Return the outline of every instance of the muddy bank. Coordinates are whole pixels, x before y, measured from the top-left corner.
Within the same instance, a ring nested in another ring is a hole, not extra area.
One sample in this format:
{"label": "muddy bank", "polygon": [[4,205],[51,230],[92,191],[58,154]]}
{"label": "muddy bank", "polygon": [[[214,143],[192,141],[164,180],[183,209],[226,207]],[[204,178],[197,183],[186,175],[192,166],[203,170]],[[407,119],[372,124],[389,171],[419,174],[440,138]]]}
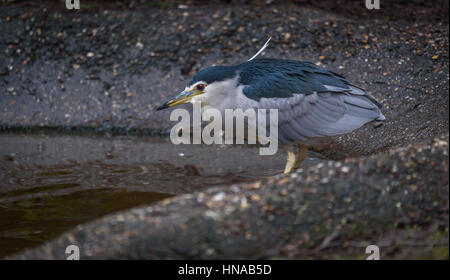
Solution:
{"label": "muddy bank", "polygon": [[[214,146],[196,145],[192,147],[181,145],[172,145],[169,139],[158,137],[111,136],[107,137],[94,134],[64,134],[47,131],[38,134],[22,133],[0,133],[0,258],[43,243],[55,238],[64,232],[78,225],[117,211],[154,203],[168,197],[203,190],[212,186],[254,181],[260,178],[280,173],[284,167],[284,154],[280,153],[260,159],[258,148],[243,145],[233,146]],[[316,157],[305,160],[305,166],[310,166],[322,161]]]}
{"label": "muddy bank", "polygon": [[[349,241],[353,239],[372,245],[374,235],[387,229],[412,228],[419,231],[433,220],[445,221],[439,226],[443,236],[439,241],[447,241],[445,234],[448,230],[448,173],[449,169],[448,152],[448,137],[421,144],[415,144],[371,157],[316,165],[290,177],[280,176],[256,183],[209,189],[203,192],[181,196],[162,202],[154,206],[138,208],[100,219],[93,223],[82,225],[45,246],[11,257],[22,258],[65,259],[65,247],[73,243],[79,246],[81,258],[194,259],[265,258],[283,255],[279,251],[280,245],[293,244],[291,250],[319,248],[327,236],[334,234],[333,240]],[[443,243],[444,250],[449,247]]]}
{"label": "muddy bank", "polygon": [[[298,5],[220,6],[171,7],[164,9],[152,7],[125,11],[118,9],[87,9],[77,13],[44,7],[6,6],[0,10],[0,49],[5,50],[0,59],[0,124],[3,132],[62,128],[76,131],[82,128],[107,134],[113,133],[162,134],[174,124],[168,121],[169,111],[158,112],[154,110],[160,103],[179,91],[197,70],[213,64],[232,64],[244,61],[253,55],[270,35],[274,39],[263,56],[311,61],[345,76],[352,82],[365,88],[381,102],[387,121],[382,125],[368,125],[346,136],[336,137],[329,143],[315,149],[328,158],[323,162],[308,164],[291,176],[273,176],[267,179],[257,179],[250,185],[224,182],[222,186],[178,196],[149,207],[137,208],[81,225],[54,241],[11,258],[65,258],[64,250],[69,242],[80,246],[82,258],[306,258],[327,258],[347,256],[360,257],[364,244],[380,242],[392,255],[408,257],[408,248],[428,248],[416,253],[417,258],[448,258],[448,91],[449,87],[448,50],[448,19],[415,16],[413,20],[404,14],[390,18],[379,16],[355,16]],[[256,160],[243,161],[252,164],[253,170],[240,161],[248,152],[230,153],[230,162],[219,162],[222,151],[204,147],[191,151],[200,165],[210,161],[201,154],[207,153],[216,158],[217,169],[224,164],[226,170],[239,173],[238,167],[260,174],[279,169],[277,159],[266,164]],[[169,185],[175,190],[186,188],[182,180]],[[81,141],[82,145],[96,147],[96,141]],[[145,173],[138,182],[141,189],[146,181]],[[104,158],[100,151],[87,156]],[[6,143],[10,150],[16,139]],[[4,160],[12,159],[9,151]]]}

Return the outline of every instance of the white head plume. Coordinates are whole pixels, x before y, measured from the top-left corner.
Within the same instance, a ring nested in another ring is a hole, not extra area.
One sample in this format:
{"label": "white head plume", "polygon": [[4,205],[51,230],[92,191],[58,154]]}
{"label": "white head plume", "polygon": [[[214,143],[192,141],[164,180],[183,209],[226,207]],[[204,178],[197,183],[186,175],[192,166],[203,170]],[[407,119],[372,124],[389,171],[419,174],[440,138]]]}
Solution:
{"label": "white head plume", "polygon": [[271,37],[269,37],[269,38],[260,50],[252,57],[247,61],[250,61],[257,57],[260,53],[266,49],[268,45],[270,40],[271,40]]}

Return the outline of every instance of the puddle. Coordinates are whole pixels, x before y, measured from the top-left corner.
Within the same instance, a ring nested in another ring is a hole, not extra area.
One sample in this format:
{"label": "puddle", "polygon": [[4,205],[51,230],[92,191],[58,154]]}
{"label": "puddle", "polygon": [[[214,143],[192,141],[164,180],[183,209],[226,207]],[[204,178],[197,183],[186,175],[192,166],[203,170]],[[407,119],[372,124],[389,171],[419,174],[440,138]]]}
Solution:
{"label": "puddle", "polygon": [[[36,134],[0,133],[0,257],[40,244],[79,224],[113,212],[155,202],[174,195],[193,192],[212,186],[250,181],[279,173],[284,169],[285,155],[282,150],[273,156],[259,156],[257,148],[244,145],[225,146],[215,145],[174,145],[166,138],[140,136],[129,137],[123,136],[105,137],[94,135],[63,135],[54,133]],[[305,164],[314,164],[319,159],[309,159]]]}

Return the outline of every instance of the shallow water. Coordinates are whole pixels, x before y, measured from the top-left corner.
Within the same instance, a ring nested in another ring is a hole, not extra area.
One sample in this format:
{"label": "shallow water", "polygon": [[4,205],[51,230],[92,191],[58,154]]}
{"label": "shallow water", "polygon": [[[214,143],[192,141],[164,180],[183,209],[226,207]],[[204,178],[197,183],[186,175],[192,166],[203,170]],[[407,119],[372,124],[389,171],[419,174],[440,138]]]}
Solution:
{"label": "shallow water", "polygon": [[[194,192],[211,186],[250,181],[281,172],[284,166],[285,154],[282,150],[273,156],[259,156],[257,148],[244,145],[172,145],[168,139],[156,137],[128,137],[124,136],[106,137],[95,135],[63,135],[54,133],[32,134],[8,133],[0,133],[0,257],[40,244],[75,226],[106,214],[161,200],[174,195]],[[304,164],[311,164],[319,159],[311,159]]]}

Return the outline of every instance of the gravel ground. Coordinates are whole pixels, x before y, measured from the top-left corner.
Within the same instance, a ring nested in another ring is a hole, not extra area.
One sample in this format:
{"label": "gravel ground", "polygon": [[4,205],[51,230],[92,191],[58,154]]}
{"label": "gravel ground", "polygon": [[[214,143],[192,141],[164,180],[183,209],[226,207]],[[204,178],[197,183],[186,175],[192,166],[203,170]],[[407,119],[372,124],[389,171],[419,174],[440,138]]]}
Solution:
{"label": "gravel ground", "polygon": [[5,6],[0,10],[0,123],[3,130],[46,127],[161,134],[169,129],[168,112],[155,112],[155,108],[168,97],[179,91],[197,70],[213,64],[232,64],[244,61],[253,55],[268,37],[272,36],[271,44],[263,56],[311,61],[345,76],[352,82],[365,88],[381,102],[387,121],[382,125],[369,125],[348,135],[334,138],[326,145],[315,148],[333,161],[308,168],[291,176],[277,176],[249,185],[224,186],[167,200],[153,207],[135,209],[85,225],[40,248],[15,256],[19,258],[64,258],[64,249],[68,241],[80,244],[83,258],[261,258],[308,258],[359,257],[363,252],[360,242],[378,241],[386,245],[387,257],[448,258],[448,130],[449,78],[448,1],[439,1],[431,8],[419,1],[403,11],[359,14],[350,13],[351,8],[328,11],[305,1],[305,5],[280,4],[251,6],[211,5],[190,6],[185,9],[174,7],[143,7],[128,10],[95,8],[72,12],[53,7]]}

